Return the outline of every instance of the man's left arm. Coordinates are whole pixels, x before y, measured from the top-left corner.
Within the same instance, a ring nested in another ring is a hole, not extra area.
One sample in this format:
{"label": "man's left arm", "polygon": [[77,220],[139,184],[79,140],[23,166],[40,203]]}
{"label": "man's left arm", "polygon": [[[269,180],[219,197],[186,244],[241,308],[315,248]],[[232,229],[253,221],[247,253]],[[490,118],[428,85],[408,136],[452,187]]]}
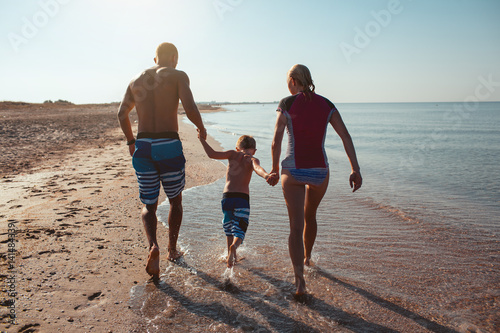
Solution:
{"label": "man's left arm", "polygon": [[[135,102],[131,90],[130,85],[129,85],[124,96],[119,108],[118,113],[118,117],[121,128],[126,137],[128,146],[129,145],[129,149],[131,156],[132,156],[135,149],[134,136],[130,120],[129,115],[135,105]],[[133,142],[130,144],[128,143]]]}

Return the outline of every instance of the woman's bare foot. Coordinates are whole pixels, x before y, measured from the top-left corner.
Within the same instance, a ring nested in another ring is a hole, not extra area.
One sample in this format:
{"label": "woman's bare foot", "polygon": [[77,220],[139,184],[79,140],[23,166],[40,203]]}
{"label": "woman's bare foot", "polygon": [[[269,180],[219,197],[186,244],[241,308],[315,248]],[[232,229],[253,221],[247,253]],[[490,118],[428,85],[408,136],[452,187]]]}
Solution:
{"label": "woman's bare foot", "polygon": [[303,277],[298,278],[297,276],[295,279],[295,281],[296,291],[295,296],[298,297],[302,296],[306,294],[306,286],[305,281]]}
{"label": "woman's bare foot", "polygon": [[146,268],[146,272],[154,277],[158,277],[159,276],[160,268],[159,266],[160,262],[160,257],[159,259],[160,252],[158,247],[154,245],[150,250],[147,262]]}
{"label": "woman's bare foot", "polygon": [[170,261],[175,261],[182,257],[184,253],[185,252],[175,250],[168,250],[168,254],[167,259]]}
{"label": "woman's bare foot", "polygon": [[314,262],[311,259],[311,257],[306,257],[304,260],[304,265],[307,266],[314,266]]}

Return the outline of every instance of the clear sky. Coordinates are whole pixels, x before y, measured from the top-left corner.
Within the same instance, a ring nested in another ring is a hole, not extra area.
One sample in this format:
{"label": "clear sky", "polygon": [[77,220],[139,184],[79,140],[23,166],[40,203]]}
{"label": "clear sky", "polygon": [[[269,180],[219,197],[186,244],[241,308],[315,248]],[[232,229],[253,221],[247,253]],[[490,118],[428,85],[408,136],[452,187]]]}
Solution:
{"label": "clear sky", "polygon": [[500,0],[234,0],[0,0],[0,100],[39,102],[62,99],[78,103],[94,103],[120,101],[129,81],[142,70],[153,65],[154,52],[157,45],[165,41],[173,42],[179,50],[178,68],[189,74],[195,101],[276,101],[289,94],[286,85],[286,72],[294,63],[303,63],[311,69],[317,92],[336,102],[386,102],[465,101],[469,100],[500,101]]}

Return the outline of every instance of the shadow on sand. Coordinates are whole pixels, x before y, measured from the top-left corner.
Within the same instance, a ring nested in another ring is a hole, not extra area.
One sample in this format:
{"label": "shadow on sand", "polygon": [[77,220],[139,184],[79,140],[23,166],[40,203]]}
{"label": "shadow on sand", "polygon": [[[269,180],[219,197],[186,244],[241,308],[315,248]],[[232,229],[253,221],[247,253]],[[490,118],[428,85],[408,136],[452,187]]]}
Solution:
{"label": "shadow on sand", "polygon": [[[250,290],[244,290],[226,281],[220,281],[206,273],[189,265],[182,260],[174,264],[191,272],[196,272],[196,276],[218,289],[225,292],[237,302],[242,302],[258,313],[260,317],[265,318],[268,326],[219,301],[208,303],[187,297],[166,282],[161,280],[155,282],[157,289],[172,298],[188,311],[196,316],[209,318],[214,321],[236,328],[242,328],[249,330],[269,331],[269,326],[273,330],[279,332],[317,332],[321,331],[307,324],[308,318],[304,317],[304,322],[293,318],[285,313],[284,309],[288,309],[292,306],[304,306],[342,328],[361,333],[368,332],[399,332],[399,331],[374,323],[355,315],[346,312],[311,294],[308,295],[302,304],[295,302],[292,295],[293,288],[291,284],[268,275],[257,269],[246,268],[247,271],[268,282],[283,293],[285,297],[270,296]],[[406,317],[426,329],[433,332],[454,333],[458,332],[419,315],[413,312],[362,289],[339,279],[320,268],[315,268],[317,274],[347,289],[355,292],[366,299],[399,315]]]}
{"label": "shadow on sand", "polygon": [[[343,287],[357,293],[368,300],[397,314],[412,320],[426,329],[433,332],[446,333],[458,333],[458,332],[433,321],[391,302],[384,299],[369,292],[368,291],[348,283],[337,278],[320,268],[314,268],[318,274]],[[317,300],[315,301],[322,302],[321,300]]]}
{"label": "shadow on sand", "polygon": [[[266,298],[264,295],[247,290],[241,290],[236,286],[227,282],[222,282],[212,277],[201,270],[193,268],[182,260],[175,262],[175,264],[180,267],[184,268],[191,272],[195,271],[197,276],[206,282],[234,297],[237,301],[245,303],[264,317],[270,326],[275,330],[279,332],[319,332],[319,331],[284,314],[274,307],[265,302]],[[267,327],[259,323],[255,320],[236,311],[221,303],[217,302],[208,303],[204,302],[198,302],[183,295],[174,288],[164,281],[160,280],[154,282],[157,289],[171,297],[182,305],[186,310],[199,317],[206,317],[218,322],[228,325],[234,328],[244,328],[244,330],[257,331],[270,331]]]}
{"label": "shadow on sand", "polygon": [[[318,298],[308,293],[302,300],[301,303],[308,307],[308,308],[317,312],[322,316],[329,319],[333,322],[337,323],[340,327],[346,328],[355,332],[363,333],[370,332],[400,332],[384,326],[367,321],[364,319],[346,312],[329,304]],[[249,269],[252,273],[267,281],[277,287],[282,286],[283,281],[269,276],[258,270]]]}

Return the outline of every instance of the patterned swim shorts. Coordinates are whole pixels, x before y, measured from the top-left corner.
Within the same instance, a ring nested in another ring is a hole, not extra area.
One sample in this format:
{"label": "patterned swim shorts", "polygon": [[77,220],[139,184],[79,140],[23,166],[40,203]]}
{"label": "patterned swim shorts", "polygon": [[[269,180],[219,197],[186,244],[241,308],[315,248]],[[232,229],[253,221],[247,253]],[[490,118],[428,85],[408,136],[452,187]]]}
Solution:
{"label": "patterned swim shorts", "polygon": [[[145,204],[153,204],[157,202],[161,183],[166,194],[169,199],[175,198],[183,191],[185,184],[185,160],[181,141],[177,138],[172,138],[171,132],[167,132],[166,138],[149,138],[143,136],[149,136],[140,133],[135,144],[135,150],[132,161],[137,177],[139,188],[141,202]],[[162,136],[161,133],[154,133],[155,137]]]}
{"label": "patterned swim shorts", "polygon": [[224,217],[222,222],[224,231],[227,236],[232,236],[237,237],[243,240],[248,227],[250,209],[249,202],[249,195],[245,193],[233,192],[223,193],[223,198],[221,202]]}

